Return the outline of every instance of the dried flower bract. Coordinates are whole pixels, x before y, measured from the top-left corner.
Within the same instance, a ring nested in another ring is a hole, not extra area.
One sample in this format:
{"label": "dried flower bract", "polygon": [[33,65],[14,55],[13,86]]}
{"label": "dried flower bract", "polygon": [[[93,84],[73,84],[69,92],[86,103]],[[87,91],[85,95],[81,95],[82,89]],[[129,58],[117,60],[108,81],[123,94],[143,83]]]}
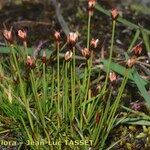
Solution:
{"label": "dried flower bract", "polygon": [[67,51],[65,54],[64,59],[65,57],[65,61],[70,61],[72,58],[73,52],[71,51]]}
{"label": "dried flower bract", "polygon": [[35,66],[35,59],[33,57],[29,56],[27,56],[27,58],[26,63],[29,68],[33,69]]}
{"label": "dried flower bract", "polygon": [[61,35],[60,37],[60,32],[56,31],[55,31],[54,35],[56,42],[60,42],[60,41]]}
{"label": "dried flower bract", "polygon": [[117,80],[117,76],[116,76],[115,72],[110,72],[109,77],[110,81],[113,82]]}
{"label": "dried flower bract", "polygon": [[46,54],[45,49],[43,52],[42,61],[45,65],[46,63]]}
{"label": "dried flower bract", "polygon": [[93,48],[97,48],[99,41],[99,39],[92,39],[90,43],[90,44]]}
{"label": "dried flower bract", "polygon": [[3,30],[3,35],[7,42],[11,43],[12,44],[14,40],[13,37],[12,33],[12,29],[8,30],[4,29],[6,30]]}
{"label": "dried flower bract", "polygon": [[18,35],[21,41],[26,41],[27,39],[27,32],[24,30],[18,30]]}
{"label": "dried flower bract", "polygon": [[135,56],[132,57],[127,60],[127,63],[126,63],[129,68],[130,68],[136,63],[137,59]]}
{"label": "dried flower bract", "polygon": [[140,44],[136,45],[135,48],[134,46],[132,50],[133,50],[136,55],[140,55],[142,51],[142,46],[143,45]]}
{"label": "dried flower bract", "polygon": [[85,48],[81,50],[81,52],[83,56],[84,57],[88,59],[90,57],[91,53],[89,49]]}
{"label": "dried flower bract", "polygon": [[96,4],[96,0],[88,0],[88,9],[89,15],[93,15],[94,9]]}
{"label": "dried flower bract", "polygon": [[70,47],[74,47],[78,39],[78,34],[73,32],[70,32],[67,38],[67,41]]}

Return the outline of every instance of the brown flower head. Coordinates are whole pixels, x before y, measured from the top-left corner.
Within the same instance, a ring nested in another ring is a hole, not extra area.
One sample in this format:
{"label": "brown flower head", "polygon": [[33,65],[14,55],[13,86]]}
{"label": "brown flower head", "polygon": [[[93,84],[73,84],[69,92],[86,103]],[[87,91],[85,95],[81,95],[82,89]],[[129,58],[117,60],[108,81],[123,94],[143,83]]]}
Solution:
{"label": "brown flower head", "polygon": [[113,82],[117,80],[117,76],[116,76],[115,72],[110,72],[109,77],[110,81]]}
{"label": "brown flower head", "polygon": [[89,15],[93,15],[94,9],[96,4],[96,0],[88,0],[88,9]]}
{"label": "brown flower head", "polygon": [[119,14],[118,10],[115,8],[114,7],[111,11],[111,14],[112,20],[116,20],[118,18]]}
{"label": "brown flower head", "polygon": [[44,50],[43,52],[42,61],[45,65],[46,62],[46,51]]}
{"label": "brown flower head", "polygon": [[128,62],[126,63],[129,68],[131,68],[135,63],[136,65],[137,58],[134,56],[130,58],[126,61]]}
{"label": "brown flower head", "polygon": [[93,48],[97,48],[99,41],[99,39],[92,39],[90,43],[90,44]]}
{"label": "brown flower head", "polygon": [[60,41],[61,35],[60,37],[60,32],[56,31],[55,30],[54,37],[56,42],[60,42]]}
{"label": "brown flower head", "polygon": [[67,51],[65,54],[64,59],[65,57],[65,61],[70,61],[72,58],[73,52],[71,51]]}
{"label": "brown flower head", "polygon": [[70,47],[74,47],[78,39],[78,34],[73,32],[70,32],[67,38],[67,41]]}
{"label": "brown flower head", "polygon": [[143,49],[142,48],[141,42],[140,44],[139,44],[134,47],[133,47],[132,51],[133,50],[136,55],[140,55]]}
{"label": "brown flower head", "polygon": [[81,52],[83,56],[84,57],[88,59],[90,57],[91,53],[89,49],[85,48],[81,50]]}
{"label": "brown flower head", "polygon": [[8,30],[4,29],[6,30],[3,30],[3,35],[7,42],[12,43],[13,43],[14,39],[13,40],[12,29]]}
{"label": "brown flower head", "polygon": [[33,57],[29,56],[27,56],[27,58],[26,62],[27,66],[31,68],[32,70],[35,66],[35,59]]}
{"label": "brown flower head", "polygon": [[18,35],[21,41],[26,41],[27,39],[27,32],[24,30],[18,30]]}

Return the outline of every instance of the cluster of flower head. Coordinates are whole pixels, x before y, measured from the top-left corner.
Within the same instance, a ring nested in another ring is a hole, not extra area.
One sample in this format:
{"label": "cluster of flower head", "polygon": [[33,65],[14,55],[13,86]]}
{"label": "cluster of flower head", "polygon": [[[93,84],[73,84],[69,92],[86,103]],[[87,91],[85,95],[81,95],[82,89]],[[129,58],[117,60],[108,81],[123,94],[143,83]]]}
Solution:
{"label": "cluster of flower head", "polygon": [[[3,31],[3,35],[5,39],[5,40],[11,44],[15,43],[14,42],[14,38],[12,30],[12,27],[10,30],[4,29]],[[19,39],[23,42],[27,40],[27,32],[24,30],[18,30],[18,35]]]}

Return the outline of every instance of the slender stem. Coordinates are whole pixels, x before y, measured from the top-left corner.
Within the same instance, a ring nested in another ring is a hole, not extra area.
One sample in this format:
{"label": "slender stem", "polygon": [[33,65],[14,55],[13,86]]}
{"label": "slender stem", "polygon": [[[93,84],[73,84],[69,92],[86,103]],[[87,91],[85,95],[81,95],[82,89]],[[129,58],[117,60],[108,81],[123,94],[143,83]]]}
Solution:
{"label": "slender stem", "polygon": [[11,49],[14,61],[18,75],[20,83],[20,89],[23,100],[24,104],[25,102],[25,106],[27,113],[27,114],[29,121],[32,132],[34,133],[34,128],[31,115],[29,111],[30,107],[29,106],[29,101],[27,101],[24,89],[23,81],[22,80],[20,71],[16,57],[14,50],[13,44],[12,46],[11,44]]}
{"label": "slender stem", "polygon": [[106,88],[108,80],[110,69],[111,62],[112,58],[113,48],[114,43],[115,29],[116,22],[117,21],[113,20],[112,34],[111,41],[111,46],[110,51],[109,60],[107,68],[106,77],[104,85],[103,92],[107,91],[106,90]]}
{"label": "slender stem", "polygon": [[27,42],[28,41],[23,41],[23,45],[24,49],[23,53],[23,57],[26,59],[28,55]]}
{"label": "slender stem", "polygon": [[35,78],[33,70],[31,70],[30,79],[31,79],[32,87],[33,92],[35,99],[36,100],[39,113],[39,116],[41,120],[42,126],[43,124],[43,129],[45,133],[45,135],[46,135],[49,142],[50,142],[50,138],[47,129],[46,131],[47,126],[46,128],[46,122],[45,121],[43,112],[41,104],[37,91],[37,87],[35,82]]}
{"label": "slender stem", "polygon": [[[59,48],[59,42],[56,43],[57,44],[57,89],[58,89],[58,93],[57,93],[57,102],[59,102],[57,103],[57,109],[58,109],[57,111],[58,111],[58,116],[60,115],[60,60],[59,60],[59,50],[61,49]],[[60,126],[60,123],[58,118],[58,126]],[[59,117],[58,117],[59,118]]]}
{"label": "slender stem", "polygon": [[65,79],[64,83],[65,81],[64,85],[65,83],[64,87],[65,85],[64,91],[65,89],[64,101],[65,115],[66,121],[67,119],[67,115],[68,111],[67,113],[68,107],[68,101],[67,103],[68,99],[68,74],[67,76],[68,72],[68,62],[66,62],[65,65]]}
{"label": "slender stem", "polygon": [[23,45],[24,49],[26,52],[27,54],[27,41],[23,41]]}
{"label": "slender stem", "polygon": [[46,108],[47,96],[45,95],[47,95],[46,82],[45,68],[45,63],[43,63],[43,108],[44,112],[46,112]]}
{"label": "slender stem", "polygon": [[107,132],[107,134],[106,132],[104,137],[103,135],[103,140],[101,144],[102,149],[103,148],[106,140],[110,132],[110,129],[111,131],[113,124],[114,126],[115,118],[116,118],[115,115],[120,102],[121,98],[127,82],[129,75],[129,69],[127,69],[125,73],[124,78],[121,85],[119,89],[119,92],[115,100],[115,102],[114,102],[110,112],[110,114],[106,122],[107,125],[108,123]]}
{"label": "slender stem", "polygon": [[72,121],[74,119],[75,113],[75,73],[76,75],[75,68],[75,47],[73,47],[73,59],[71,67],[71,87],[72,91],[71,89],[72,93]]}
{"label": "slender stem", "polygon": [[[89,72],[88,71],[90,67],[90,60],[87,60],[87,66],[84,71],[83,86],[83,92],[85,88],[86,89],[84,95],[85,93],[84,100],[85,101],[88,93],[87,91],[89,90],[87,90],[89,86],[88,84],[87,77],[88,76],[88,81],[89,79],[89,74],[88,74]],[[88,15],[88,19],[87,34],[87,49],[89,49],[90,45],[90,34],[91,20],[91,15]],[[81,112],[80,124],[80,128],[82,129],[83,121],[83,116]],[[84,113],[85,109],[85,105],[84,104],[82,112]],[[87,81],[87,85],[86,83]]]}
{"label": "slender stem", "polygon": [[[86,95],[85,98],[87,98],[88,90],[89,89],[90,74],[91,74],[92,57],[90,57],[90,59],[87,60],[87,64],[88,64],[88,70],[87,71],[88,71],[87,90],[86,90]],[[91,15],[89,14],[89,16],[88,16],[88,34],[87,34],[87,49],[89,49],[90,48],[90,26],[91,26]],[[92,52],[91,52],[92,53]],[[92,55],[91,55],[92,56]]]}
{"label": "slender stem", "polygon": [[46,97],[49,99],[47,105],[46,104],[47,108],[47,109],[49,113],[48,112],[49,116],[48,114],[49,118],[52,114],[52,111],[51,111],[54,106],[57,108],[57,102],[54,98],[55,92],[55,70],[56,69],[52,68],[52,72],[51,75],[52,73],[52,78],[47,81],[49,82],[48,83],[50,82],[48,81],[51,80],[51,84],[50,88],[51,86],[50,90],[51,88],[50,93],[50,98]]}
{"label": "slender stem", "polygon": [[87,47],[89,50],[90,40],[90,32],[91,20],[91,15],[89,15],[88,18],[88,29],[87,33],[88,31],[87,36]]}

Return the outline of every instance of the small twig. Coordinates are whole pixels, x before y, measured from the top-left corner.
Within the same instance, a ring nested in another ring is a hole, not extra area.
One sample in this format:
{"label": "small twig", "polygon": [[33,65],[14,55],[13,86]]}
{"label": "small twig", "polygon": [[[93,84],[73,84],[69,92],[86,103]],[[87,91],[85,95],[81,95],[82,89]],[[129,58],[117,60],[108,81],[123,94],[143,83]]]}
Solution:
{"label": "small twig", "polygon": [[141,64],[145,66],[150,67],[150,64],[143,62],[140,61],[136,61],[137,64]]}
{"label": "small twig", "polygon": [[13,23],[13,26],[24,25],[33,25],[31,26],[36,25],[40,25],[51,26],[52,24],[48,22],[44,22],[38,21],[39,22],[35,21],[23,20],[25,21],[18,21]]}

